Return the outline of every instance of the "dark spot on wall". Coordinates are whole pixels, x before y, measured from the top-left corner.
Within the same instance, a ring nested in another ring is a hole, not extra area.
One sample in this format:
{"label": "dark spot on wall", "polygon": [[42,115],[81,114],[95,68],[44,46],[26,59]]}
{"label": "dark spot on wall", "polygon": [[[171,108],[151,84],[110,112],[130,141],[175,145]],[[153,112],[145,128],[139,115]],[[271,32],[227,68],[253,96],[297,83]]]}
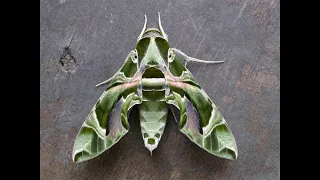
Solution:
{"label": "dark spot on wall", "polygon": [[79,65],[79,64],[76,58],[72,55],[71,50],[67,47],[66,47],[63,52],[62,56],[60,57],[60,61],[59,61],[62,67],[62,70],[65,72],[70,73],[74,73],[77,69]]}

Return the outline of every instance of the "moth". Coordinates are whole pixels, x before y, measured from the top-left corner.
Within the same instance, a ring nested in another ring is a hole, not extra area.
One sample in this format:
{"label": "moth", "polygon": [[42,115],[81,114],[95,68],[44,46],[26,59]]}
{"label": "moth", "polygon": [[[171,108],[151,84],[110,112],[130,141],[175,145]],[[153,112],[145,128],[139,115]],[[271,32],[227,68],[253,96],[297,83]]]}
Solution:
{"label": "moth", "polygon": [[[109,84],[90,112],[76,137],[73,149],[72,157],[74,162],[77,163],[92,159],[111,147],[119,141],[129,131],[129,126],[128,117],[133,106],[138,106],[142,137],[146,148],[151,152],[157,147],[164,131],[169,111],[178,116],[180,118],[175,118],[181,132],[187,136],[191,141],[208,152],[216,156],[236,161],[238,152],[235,139],[225,120],[204,90],[200,86],[191,73],[186,67],[187,62],[216,63],[220,63],[223,61],[207,61],[194,58],[187,55],[181,51],[175,48],[171,48],[168,42],[168,35],[164,32],[161,22],[160,13],[158,13],[158,24],[159,28],[150,28],[146,29],[147,23],[147,17],[145,16],[144,26],[137,40],[136,48],[128,54],[122,67],[109,79],[97,85]],[[173,111],[176,106],[176,112]]]}

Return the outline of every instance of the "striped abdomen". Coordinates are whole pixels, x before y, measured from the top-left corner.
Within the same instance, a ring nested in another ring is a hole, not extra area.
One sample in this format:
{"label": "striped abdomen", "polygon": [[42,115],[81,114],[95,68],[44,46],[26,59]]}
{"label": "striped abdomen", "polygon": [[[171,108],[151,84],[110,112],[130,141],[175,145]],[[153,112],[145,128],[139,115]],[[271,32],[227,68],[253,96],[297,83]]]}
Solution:
{"label": "striped abdomen", "polygon": [[157,147],[163,133],[166,124],[168,111],[168,105],[165,101],[165,78],[142,78],[142,91],[143,101],[139,106],[140,122],[142,134],[145,145],[151,152]]}

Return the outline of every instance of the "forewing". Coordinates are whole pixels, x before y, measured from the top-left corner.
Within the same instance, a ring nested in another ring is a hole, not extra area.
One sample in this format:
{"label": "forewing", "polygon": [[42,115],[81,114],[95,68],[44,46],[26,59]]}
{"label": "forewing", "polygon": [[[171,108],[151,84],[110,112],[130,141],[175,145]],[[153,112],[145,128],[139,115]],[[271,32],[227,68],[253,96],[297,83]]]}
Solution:
{"label": "forewing", "polygon": [[[120,70],[113,78],[108,88],[103,93],[88,115],[79,132],[76,138],[73,149],[73,161],[77,163],[91,159],[97,156],[114,145],[116,143],[127,133],[129,128],[128,119],[128,112],[135,104],[139,104],[141,100],[135,94],[139,81],[129,81],[125,74]],[[127,59],[122,69],[126,67],[131,62]],[[133,76],[131,72],[129,76]]]}

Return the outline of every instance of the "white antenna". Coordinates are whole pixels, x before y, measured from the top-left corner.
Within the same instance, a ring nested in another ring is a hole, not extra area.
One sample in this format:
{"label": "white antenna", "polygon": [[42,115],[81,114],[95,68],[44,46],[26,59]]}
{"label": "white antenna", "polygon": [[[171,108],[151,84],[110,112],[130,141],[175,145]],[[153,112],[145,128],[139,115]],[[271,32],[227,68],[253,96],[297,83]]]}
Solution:
{"label": "white antenna", "polygon": [[147,17],[148,16],[144,15],[145,19],[144,25],[142,30],[139,36],[138,37],[137,41],[139,41],[141,38],[146,29],[147,21]]}

